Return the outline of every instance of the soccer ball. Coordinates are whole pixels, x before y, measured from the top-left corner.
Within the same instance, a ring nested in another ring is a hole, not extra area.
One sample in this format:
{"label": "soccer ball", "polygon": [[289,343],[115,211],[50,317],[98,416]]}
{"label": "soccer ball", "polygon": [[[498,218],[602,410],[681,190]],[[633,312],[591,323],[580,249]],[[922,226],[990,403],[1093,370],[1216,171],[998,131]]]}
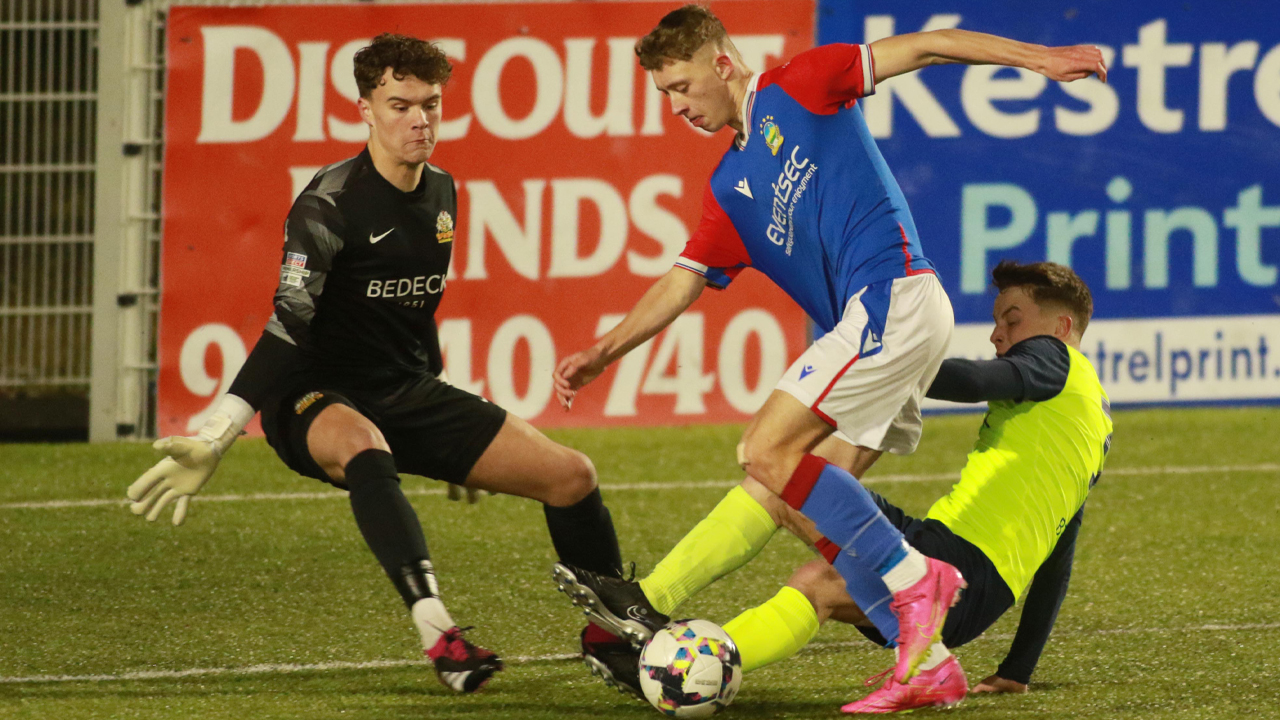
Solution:
{"label": "soccer ball", "polygon": [[703,718],[730,704],[738,691],[742,675],[740,655],[736,645],[720,626],[706,620],[694,619],[674,622],[655,634],[642,650],[639,671],[640,685],[650,703],[666,715],[682,718]]}

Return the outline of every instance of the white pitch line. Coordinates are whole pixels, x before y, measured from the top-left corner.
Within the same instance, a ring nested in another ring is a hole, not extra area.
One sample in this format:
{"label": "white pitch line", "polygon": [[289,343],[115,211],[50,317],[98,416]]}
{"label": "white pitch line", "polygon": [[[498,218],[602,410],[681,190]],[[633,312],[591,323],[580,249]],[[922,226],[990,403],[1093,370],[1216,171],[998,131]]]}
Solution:
{"label": "white pitch line", "polygon": [[[1280,463],[1265,463],[1256,465],[1194,466],[1144,466],[1104,470],[1103,477],[1128,476],[1207,474],[1242,472],[1280,472]],[[349,497],[345,491],[228,494],[212,494],[193,497],[194,502],[239,502],[269,500],[310,500],[343,499]],[[604,483],[601,487],[607,491],[627,491],[728,488],[737,485],[739,480],[676,481],[639,483]],[[73,500],[33,501],[0,503],[0,510],[31,509],[56,509],[128,505],[130,501],[123,499],[81,499]],[[957,472],[938,473],[888,474],[865,478],[866,484],[917,482],[956,480],[959,476]],[[446,488],[411,488],[404,491],[406,496],[435,496],[447,494]]]}
{"label": "white pitch line", "polygon": [[[108,674],[76,675],[45,675],[0,677],[0,684],[35,684],[180,679],[192,677],[289,674],[338,670],[356,670],[427,666],[427,660],[400,659],[353,662],[336,661],[310,664],[260,664],[237,667],[191,668],[180,670],[141,671]],[[1280,623],[1250,624],[1209,624],[1177,628],[1125,628],[1072,632],[1059,632],[1057,636],[1077,637],[1094,635],[1205,632],[1231,632],[1257,630],[1280,630]],[[508,657],[505,661],[510,664],[572,660],[580,656],[575,653]],[[812,642],[805,649],[854,647],[872,649],[864,640],[833,642]],[[981,636],[978,640],[1011,640],[1013,634],[990,634]]]}

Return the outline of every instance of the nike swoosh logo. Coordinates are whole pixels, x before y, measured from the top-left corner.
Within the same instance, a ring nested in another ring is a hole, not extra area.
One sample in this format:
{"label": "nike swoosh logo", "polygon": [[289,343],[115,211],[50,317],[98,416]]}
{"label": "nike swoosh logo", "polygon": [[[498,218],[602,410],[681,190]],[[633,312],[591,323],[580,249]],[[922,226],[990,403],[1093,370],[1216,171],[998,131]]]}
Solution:
{"label": "nike swoosh logo", "polygon": [[375,244],[395,230],[394,226],[392,229],[390,229],[382,234],[375,237],[372,233],[369,239],[370,244]]}
{"label": "nike swoosh logo", "polygon": [[940,604],[936,599],[932,604],[930,617],[926,623],[915,623],[918,634],[922,637],[933,637],[921,631],[927,627],[936,625],[940,614]]}

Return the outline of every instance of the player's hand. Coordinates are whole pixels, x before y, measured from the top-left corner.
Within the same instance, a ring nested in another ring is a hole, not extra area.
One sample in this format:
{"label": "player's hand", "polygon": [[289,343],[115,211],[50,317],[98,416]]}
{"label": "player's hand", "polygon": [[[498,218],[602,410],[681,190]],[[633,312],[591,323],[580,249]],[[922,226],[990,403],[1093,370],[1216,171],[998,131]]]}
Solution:
{"label": "player's hand", "polygon": [[166,506],[175,502],[172,523],[176,526],[182,524],[186,516],[190,500],[211,477],[219,462],[219,456],[211,442],[197,437],[168,437],[156,441],[152,446],[167,456],[137,479],[127,490],[127,497],[134,502],[129,507],[136,516],[145,514],[147,521],[155,521]]}
{"label": "player's hand", "polygon": [[1068,82],[1085,78],[1095,74],[1104,84],[1107,79],[1107,67],[1101,50],[1093,45],[1078,45],[1074,46],[1045,48],[1041,66],[1036,71],[1055,81]]}
{"label": "player's hand", "polygon": [[593,347],[570,356],[561,361],[553,374],[554,388],[559,401],[566,411],[570,409],[577,390],[592,381],[602,373],[606,366],[601,361],[601,353],[597,348]]}
{"label": "player's hand", "polygon": [[970,694],[989,693],[1003,693],[1018,694],[1025,693],[1029,690],[1027,685],[1016,681],[1003,678],[995,674],[985,678],[970,690]]}

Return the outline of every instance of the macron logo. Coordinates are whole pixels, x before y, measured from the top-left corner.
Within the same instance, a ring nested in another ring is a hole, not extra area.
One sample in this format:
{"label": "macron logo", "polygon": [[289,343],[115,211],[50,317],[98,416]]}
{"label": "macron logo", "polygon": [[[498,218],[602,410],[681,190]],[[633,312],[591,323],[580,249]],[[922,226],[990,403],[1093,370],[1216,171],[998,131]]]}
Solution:
{"label": "macron logo", "polygon": [[369,240],[370,244],[375,244],[395,230],[394,226],[393,228],[376,237],[371,233]]}
{"label": "macron logo", "polygon": [[735,187],[736,190],[750,199],[754,199],[747,180],[745,176]]}
{"label": "macron logo", "polygon": [[814,372],[815,368],[811,365],[807,365],[803,367],[799,376],[799,380],[804,380],[805,377],[813,372]]}
{"label": "macron logo", "polygon": [[879,351],[882,346],[881,338],[873,332],[868,331],[866,337],[864,337],[860,354],[864,356],[867,356]]}

